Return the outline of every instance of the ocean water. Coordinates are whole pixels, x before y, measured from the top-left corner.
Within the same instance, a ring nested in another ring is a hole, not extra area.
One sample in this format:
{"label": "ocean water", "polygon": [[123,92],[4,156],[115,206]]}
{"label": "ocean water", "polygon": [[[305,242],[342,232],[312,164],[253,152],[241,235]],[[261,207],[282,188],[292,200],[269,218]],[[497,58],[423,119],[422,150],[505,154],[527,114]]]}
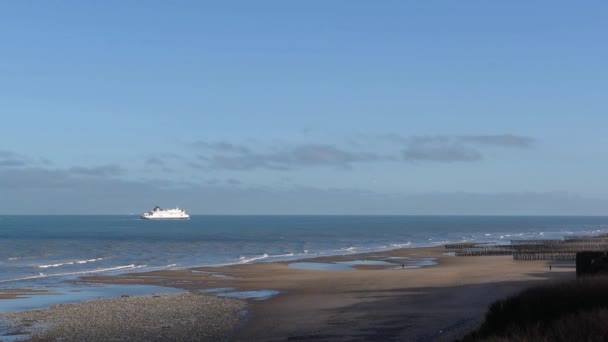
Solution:
{"label": "ocean water", "polygon": [[146,221],[134,216],[0,216],[0,288],[37,288],[52,287],[82,275],[95,274],[115,274],[129,272],[287,260],[295,260],[324,255],[349,254],[393,249],[403,247],[430,246],[449,242],[470,241],[507,243],[514,239],[558,239],[568,235],[591,235],[608,232],[608,217],[504,217],[482,216],[194,216],[189,221]]}

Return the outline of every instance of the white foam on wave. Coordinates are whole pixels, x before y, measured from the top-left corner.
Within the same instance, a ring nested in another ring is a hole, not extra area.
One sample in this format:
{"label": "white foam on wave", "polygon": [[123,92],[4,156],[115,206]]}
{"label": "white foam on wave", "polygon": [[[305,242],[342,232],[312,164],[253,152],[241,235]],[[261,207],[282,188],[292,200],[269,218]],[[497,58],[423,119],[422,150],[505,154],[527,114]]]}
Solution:
{"label": "white foam on wave", "polygon": [[252,262],[258,260],[264,259],[269,257],[270,256],[266,253],[263,254],[255,257],[247,258],[243,256],[240,256],[239,259],[239,263],[244,264]]}
{"label": "white foam on wave", "polygon": [[[170,265],[158,266],[152,266],[142,265],[141,267],[137,267],[137,268],[141,268],[145,267],[145,271],[151,271],[160,270],[164,270],[173,268],[177,266],[177,264],[168,264]],[[196,267],[211,267],[213,266],[205,265],[201,265],[197,266],[191,266],[185,267],[183,268]],[[224,265],[225,266],[229,264]]]}
{"label": "white foam on wave", "polygon": [[431,243],[434,245],[441,245],[450,243],[452,241],[446,240],[443,240],[439,241],[435,241]]}
{"label": "white foam on wave", "polygon": [[12,279],[8,279],[0,280],[0,283],[13,282],[27,280],[43,278],[54,277],[68,276],[86,274],[99,273],[117,271],[137,269],[147,267],[147,265],[140,265],[130,264],[128,265],[124,265],[107,268],[100,268],[93,270],[88,270],[72,272],[55,273],[49,274],[39,273],[38,275],[26,277]]}
{"label": "white foam on wave", "polygon": [[121,270],[130,269],[137,269],[147,267],[147,265],[141,265],[129,264],[131,265],[126,265],[100,269],[90,270],[75,272],[70,272],[59,274],[60,275],[65,275],[84,274],[91,273],[108,272]]}
{"label": "white foam on wave", "polygon": [[96,262],[104,259],[102,258],[94,258],[96,259],[79,260],[66,262],[53,264],[37,265],[39,266],[36,267],[45,269],[48,268],[53,268],[77,264],[84,264]]}
{"label": "white foam on wave", "polygon": [[103,260],[103,258],[93,258],[95,259],[81,260],[76,261],[76,263],[81,264],[83,264],[90,263],[98,261]]}
{"label": "white foam on wave", "polygon": [[[270,255],[266,253],[262,254],[262,255],[249,258],[242,256],[239,257],[239,263],[242,264],[250,263],[254,261],[266,259],[277,258],[283,258],[292,257],[297,255],[291,252],[290,253],[280,254]],[[298,254],[301,255],[303,254]]]}
{"label": "white foam on wave", "polygon": [[44,268],[42,269],[50,268],[54,268],[63,266],[68,265],[73,265],[74,263],[72,260],[71,262],[59,263],[54,264],[40,265],[36,266],[39,268]]}
{"label": "white foam on wave", "polygon": [[293,253],[286,253],[286,254],[270,255],[269,258],[277,258],[286,257],[290,257],[296,255]]}

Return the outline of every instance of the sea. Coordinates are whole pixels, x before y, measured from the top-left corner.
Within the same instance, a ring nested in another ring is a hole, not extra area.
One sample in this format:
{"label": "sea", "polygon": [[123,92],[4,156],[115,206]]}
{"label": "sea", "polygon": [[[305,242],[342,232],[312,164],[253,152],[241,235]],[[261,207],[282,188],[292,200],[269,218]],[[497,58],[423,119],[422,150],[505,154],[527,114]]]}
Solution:
{"label": "sea", "polygon": [[[60,298],[86,299],[89,292],[94,296],[103,296],[98,289],[94,291],[70,288],[74,280],[83,275],[115,274],[156,270],[179,269],[201,266],[217,266],[303,259],[320,256],[341,255],[436,245],[455,242],[481,242],[506,243],[518,239],[559,239],[571,235],[593,235],[608,233],[608,217],[523,216],[199,216],[194,215],[190,220],[170,221],[143,221],[137,216],[0,216],[0,291],[8,289],[55,289],[55,292],[73,293]],[[7,306],[7,301],[0,302],[0,311],[35,308],[56,303],[50,296],[49,303],[33,302],[25,306]],[[113,294],[129,292],[121,288],[100,291]]]}

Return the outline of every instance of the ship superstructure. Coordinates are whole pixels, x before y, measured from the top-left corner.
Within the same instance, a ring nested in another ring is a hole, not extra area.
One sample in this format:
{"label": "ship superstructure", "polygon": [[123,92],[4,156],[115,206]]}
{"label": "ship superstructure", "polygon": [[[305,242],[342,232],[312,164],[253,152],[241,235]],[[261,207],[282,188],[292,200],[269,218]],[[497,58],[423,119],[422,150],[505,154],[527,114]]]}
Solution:
{"label": "ship superstructure", "polygon": [[141,217],[142,219],[153,220],[165,220],[184,219],[188,219],[191,217],[185,211],[185,210],[177,208],[173,209],[163,209],[158,206],[157,205],[154,209],[149,212],[144,213]]}

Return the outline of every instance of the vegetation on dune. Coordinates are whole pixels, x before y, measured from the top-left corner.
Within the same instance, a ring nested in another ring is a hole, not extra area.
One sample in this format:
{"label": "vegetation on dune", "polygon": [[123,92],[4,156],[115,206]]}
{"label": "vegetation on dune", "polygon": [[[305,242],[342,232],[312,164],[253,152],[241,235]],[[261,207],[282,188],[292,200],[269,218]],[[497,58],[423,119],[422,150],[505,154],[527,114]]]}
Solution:
{"label": "vegetation on dune", "polygon": [[463,342],[480,341],[605,341],[608,337],[608,307],[608,277],[590,277],[567,282],[543,285],[525,290],[519,294],[503,300],[498,301],[491,305],[480,328],[463,339]]}

